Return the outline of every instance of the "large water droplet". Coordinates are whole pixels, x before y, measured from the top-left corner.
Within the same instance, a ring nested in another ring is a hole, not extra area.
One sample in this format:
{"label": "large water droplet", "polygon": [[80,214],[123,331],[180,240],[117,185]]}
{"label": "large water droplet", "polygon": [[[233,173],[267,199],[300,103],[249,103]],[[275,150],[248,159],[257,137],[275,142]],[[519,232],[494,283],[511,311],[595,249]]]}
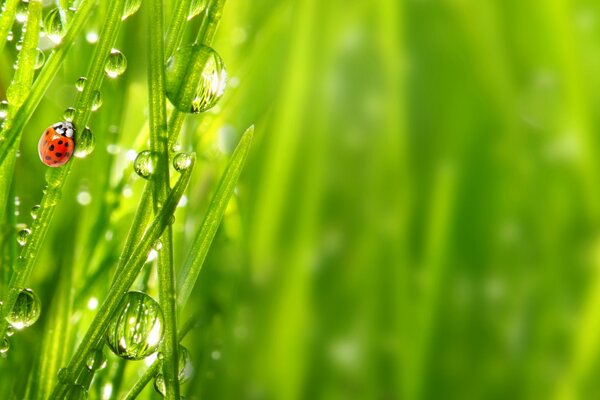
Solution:
{"label": "large water droplet", "polygon": [[142,178],[147,179],[151,176],[154,171],[154,162],[152,152],[148,150],[144,150],[138,154],[134,162],[134,169],[137,174]]}
{"label": "large water droplet", "polygon": [[[180,383],[184,383],[188,381],[191,377],[194,370],[188,350],[183,346],[179,345],[179,356],[178,369],[179,367],[178,378]],[[155,377],[154,386],[155,390],[164,397],[165,395],[166,391],[163,374],[159,374]],[[159,352],[159,357],[161,354]]]}
{"label": "large water droplet", "polygon": [[89,127],[86,127],[76,138],[74,156],[78,158],[85,158],[94,151],[95,147],[95,136],[92,132]]}
{"label": "large water droplet", "polygon": [[140,7],[142,0],[127,0],[125,4],[124,11],[122,18],[122,20],[124,20],[138,11]]}
{"label": "large water droplet", "polygon": [[96,90],[97,91],[94,91],[92,99],[91,110],[94,111],[98,110],[102,105],[102,97],[100,91]]}
{"label": "large water droplet", "polygon": [[140,360],[156,352],[163,335],[163,315],[159,304],[152,298],[144,293],[131,291],[127,293],[114,317],[109,323],[106,335],[106,341],[110,349],[118,356],[127,359]]}
{"label": "large water droplet", "polygon": [[13,308],[5,317],[8,323],[18,330],[28,327],[35,323],[39,317],[41,312],[41,303],[37,295],[30,289],[20,289],[15,303]]}
{"label": "large water droplet", "polygon": [[166,69],[166,93],[169,100],[179,111],[189,113],[200,113],[213,107],[223,95],[227,76],[225,66],[220,56],[210,47],[202,45],[191,45],[179,49],[167,62]]}
{"label": "large water droplet", "polygon": [[36,205],[34,206],[33,206],[30,213],[33,220],[37,219],[38,213],[40,209],[40,205]]}
{"label": "large water droplet", "polygon": [[2,100],[0,103],[0,119],[5,119],[8,111],[8,103],[6,100]]}
{"label": "large water droplet", "polygon": [[107,360],[102,349],[96,349],[91,351],[91,353],[86,362],[87,368],[91,370],[98,370],[102,369],[106,366]]}
{"label": "large water droplet", "polygon": [[83,400],[88,398],[88,393],[86,389],[83,385],[77,384],[73,384],[75,385],[70,385],[66,394],[64,398],[66,400]]}
{"label": "large water droplet", "polygon": [[107,75],[111,78],[115,78],[119,76],[126,70],[127,66],[127,61],[125,56],[118,50],[112,49],[105,66],[105,71]]}
{"label": "large water droplet", "polygon": [[45,61],[45,55],[43,51],[39,49],[37,49],[37,50],[34,67],[36,70],[40,68],[44,65]]}
{"label": "large water droplet", "polygon": [[17,22],[22,23],[23,23],[27,20],[28,14],[28,3],[24,1],[22,1],[17,5],[15,19],[16,17]]}
{"label": "large water droplet", "polygon": [[80,92],[81,92],[84,90],[87,79],[86,77],[81,77],[79,78],[78,78],[75,84],[76,89]]}
{"label": "large water droplet", "polygon": [[184,153],[179,153],[174,157],[173,162],[173,166],[176,171],[181,172],[182,172],[188,169],[192,163],[192,157],[190,154]]}
{"label": "large water droplet", "polygon": [[50,40],[56,44],[60,44],[63,38],[66,33],[67,27],[66,21],[58,8],[54,8],[56,9],[51,10],[44,19],[44,23],[43,24],[46,35]]}
{"label": "large water droplet", "polygon": [[3,337],[0,341],[0,354],[4,354],[5,353],[9,350],[10,346],[10,343],[7,337]]}
{"label": "large water droplet", "polygon": [[30,229],[26,228],[21,230],[17,233],[17,242],[20,244],[18,245],[24,246],[26,243],[29,236],[31,232]]}
{"label": "large water droplet", "polygon": [[192,0],[188,16],[188,20],[192,19],[203,11],[205,10],[207,4],[207,0]]}
{"label": "large water droplet", "polygon": [[66,121],[71,122],[72,122],[75,116],[75,112],[76,112],[75,108],[71,107],[70,107],[66,109],[63,115],[63,117]]}

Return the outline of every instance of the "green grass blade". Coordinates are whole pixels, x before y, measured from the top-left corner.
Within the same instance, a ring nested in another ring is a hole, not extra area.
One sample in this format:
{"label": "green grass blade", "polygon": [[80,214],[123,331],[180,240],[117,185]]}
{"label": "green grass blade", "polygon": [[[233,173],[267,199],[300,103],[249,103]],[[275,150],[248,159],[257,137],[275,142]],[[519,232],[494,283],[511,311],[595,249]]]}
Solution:
{"label": "green grass blade", "polygon": [[7,37],[9,32],[12,27],[13,23],[16,13],[16,7],[20,0],[7,0],[2,9],[0,15],[0,53],[2,53],[7,41]]}

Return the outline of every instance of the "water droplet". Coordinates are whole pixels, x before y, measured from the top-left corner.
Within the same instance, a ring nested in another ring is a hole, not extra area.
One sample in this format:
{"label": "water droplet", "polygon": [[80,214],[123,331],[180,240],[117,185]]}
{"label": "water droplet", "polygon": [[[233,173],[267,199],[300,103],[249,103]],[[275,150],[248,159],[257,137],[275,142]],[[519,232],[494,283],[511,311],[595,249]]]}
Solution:
{"label": "water droplet", "polygon": [[15,303],[12,309],[5,317],[8,323],[18,330],[28,327],[35,323],[39,317],[41,312],[41,303],[37,295],[30,289],[17,289],[19,292]]}
{"label": "water droplet", "polygon": [[37,216],[40,209],[40,205],[36,205],[34,206],[33,206],[30,213],[33,220],[37,219]]}
{"label": "water droplet", "polygon": [[71,107],[70,107],[66,109],[63,115],[63,118],[67,121],[72,122],[75,116],[75,112],[76,112],[75,108]]}
{"label": "water droplet", "polygon": [[107,75],[111,78],[115,78],[119,76],[126,70],[127,66],[127,61],[125,56],[118,50],[112,49],[105,66],[105,71]]}
{"label": "water droplet", "polygon": [[205,10],[207,4],[207,0],[192,0],[188,16],[188,20],[192,19],[203,11]]}
{"label": "water droplet", "polygon": [[122,18],[122,20],[124,20],[138,11],[140,7],[142,0],[127,0],[125,4],[124,11]]}
{"label": "water droplet", "polygon": [[77,384],[75,384],[70,386],[65,396],[65,400],[83,400],[88,398],[88,394],[86,389],[83,385]]}
{"label": "water droplet", "polygon": [[[178,374],[178,378],[180,383],[184,383],[188,381],[192,377],[194,369],[191,360],[188,350],[183,346],[179,345],[178,366],[179,370]],[[165,388],[164,377],[162,374],[158,374],[155,378],[154,385],[155,390],[164,397],[165,395]]]}
{"label": "water droplet", "polygon": [[89,205],[91,202],[92,198],[91,194],[87,191],[84,190],[84,191],[79,192],[77,195],[77,202],[82,205],[85,206]]}
{"label": "water droplet", "polygon": [[102,97],[100,91],[96,90],[93,95],[92,101],[91,110],[94,111],[98,110],[102,105]]}
{"label": "water droplet", "polygon": [[43,51],[39,49],[37,49],[36,57],[34,67],[35,70],[39,69],[44,65],[45,61],[45,55]]}
{"label": "water droplet", "polygon": [[126,294],[125,298],[109,324],[106,336],[107,346],[118,356],[127,359],[140,360],[156,352],[163,335],[163,315],[159,304],[152,298],[144,293],[131,291]]}
{"label": "water droplet", "polygon": [[13,336],[15,331],[13,327],[12,326],[8,326],[6,330],[6,336],[9,337]]}
{"label": "water droplet", "polygon": [[166,389],[164,380],[164,376],[162,374],[158,374],[155,376],[154,383],[154,388],[157,393],[164,397],[166,394]]}
{"label": "water droplet", "polygon": [[28,16],[28,3],[24,1],[22,1],[17,5],[16,12],[16,18],[17,22],[22,23],[23,23],[27,20]]}
{"label": "water droplet", "polygon": [[152,153],[148,150],[144,150],[138,154],[134,162],[134,169],[137,174],[142,178],[147,179],[151,176],[154,171],[154,163]]}
{"label": "water droplet", "polygon": [[91,351],[90,355],[87,360],[86,363],[87,368],[91,370],[99,370],[105,368],[107,360],[102,349],[96,349]]}
{"label": "water droplet", "polygon": [[193,159],[191,155],[186,153],[179,153],[174,157],[173,162],[173,166],[177,172],[182,172],[188,169],[192,163]]}
{"label": "water droplet", "polygon": [[7,41],[10,42],[14,39],[14,35],[12,31],[9,31],[7,35]]}
{"label": "water droplet", "polygon": [[78,158],[85,158],[94,151],[95,147],[95,136],[92,132],[89,127],[86,127],[76,139],[75,147],[74,156]]}
{"label": "water droplet", "polygon": [[0,102],[0,119],[5,119],[8,111],[8,102],[5,100],[4,100]]}
{"label": "water droplet", "polygon": [[54,8],[56,9],[51,10],[44,19],[44,23],[43,24],[46,35],[50,40],[56,44],[60,44],[66,32],[67,25],[65,19],[58,8]]}
{"label": "water droplet", "polygon": [[26,228],[21,230],[17,233],[17,242],[20,244],[18,245],[24,246],[26,243],[29,236],[31,232],[30,229]]}
{"label": "water droplet", "polygon": [[0,354],[4,354],[5,353],[9,350],[10,346],[10,343],[7,337],[3,337],[1,341],[0,339]]}
{"label": "water droplet", "polygon": [[84,90],[87,79],[86,77],[81,77],[79,78],[78,78],[75,84],[76,89],[80,92],[81,92]]}
{"label": "water droplet", "polygon": [[163,248],[163,244],[161,240],[159,239],[154,243],[153,248],[154,250],[159,251]]}
{"label": "water droplet", "polygon": [[166,93],[169,100],[179,111],[196,114],[207,110],[213,107],[223,95],[225,89],[227,76],[224,64],[218,53],[208,46],[200,45],[191,45],[179,49],[167,62],[166,69]]}

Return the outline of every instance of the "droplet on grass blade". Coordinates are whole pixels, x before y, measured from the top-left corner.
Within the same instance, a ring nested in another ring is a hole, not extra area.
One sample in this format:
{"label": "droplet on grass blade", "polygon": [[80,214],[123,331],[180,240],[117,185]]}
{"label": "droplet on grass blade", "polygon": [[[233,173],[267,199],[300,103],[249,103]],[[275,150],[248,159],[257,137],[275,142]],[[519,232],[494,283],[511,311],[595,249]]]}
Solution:
{"label": "droplet on grass blade", "polygon": [[87,79],[86,77],[81,77],[79,78],[78,78],[75,84],[76,89],[80,92],[81,92],[84,90]]}
{"label": "droplet on grass blade", "polygon": [[37,216],[40,209],[40,205],[36,205],[34,206],[33,206],[30,213],[33,220],[37,219]]}
{"label": "droplet on grass blade", "polygon": [[102,349],[95,349],[91,351],[91,352],[86,362],[86,367],[93,371],[102,369],[106,366],[107,360]]}
{"label": "droplet on grass blade", "polygon": [[157,351],[164,332],[163,314],[159,304],[152,298],[144,293],[132,291],[127,293],[119,308],[109,323],[105,338],[108,346],[118,357],[134,360],[140,360]]}
{"label": "droplet on grass blade", "polygon": [[190,20],[205,10],[207,4],[207,0],[192,0],[190,6],[189,14],[187,19]]}
{"label": "droplet on grass blade", "polygon": [[[194,370],[188,350],[185,347],[180,345],[178,353],[178,375],[179,383],[184,383],[188,381],[193,374]],[[157,392],[163,396],[165,395],[166,391],[164,380],[164,376],[162,374],[158,374],[155,378],[154,383],[154,387]],[[163,359],[162,354],[163,353],[159,353],[157,357],[161,360]]]}
{"label": "droplet on grass blade", "polygon": [[227,75],[224,63],[218,53],[210,47],[202,45],[192,45],[179,48],[167,62],[166,69],[166,93],[169,100],[179,111],[198,114],[214,107],[224,93]]}
{"label": "droplet on grass blade", "polygon": [[34,67],[35,70],[39,69],[44,65],[45,61],[45,56],[44,52],[40,49],[37,49],[37,52]]}
{"label": "droplet on grass blade", "polygon": [[29,236],[31,232],[30,229],[26,228],[22,229],[17,233],[17,242],[18,242],[20,246],[24,246],[26,243]]}
{"label": "droplet on grass blade", "polygon": [[102,97],[100,91],[96,90],[97,91],[94,91],[92,99],[91,110],[94,111],[98,110],[102,105]]}
{"label": "droplet on grass blade", "polygon": [[63,117],[66,121],[71,122],[72,122],[76,112],[75,108],[71,107],[70,107],[66,109],[63,115]]}
{"label": "droplet on grass blade", "polygon": [[6,118],[8,110],[8,105],[9,107],[8,101],[4,100],[3,99],[0,103],[0,119],[2,119]]}
{"label": "droplet on grass blade", "polygon": [[46,35],[52,42],[56,44],[60,44],[63,38],[66,33],[67,27],[67,23],[64,16],[59,8],[55,8],[48,13],[44,19],[44,23],[43,24]]}
{"label": "droplet on grass blade", "polygon": [[88,126],[76,137],[74,156],[78,158],[85,158],[94,151],[95,147],[95,136],[92,132]]}
{"label": "droplet on grass blade", "polygon": [[8,338],[7,337],[3,337],[0,341],[0,354],[4,354],[5,353],[9,350],[10,346],[10,343]]}
{"label": "droplet on grass blade", "polygon": [[28,13],[28,3],[24,1],[21,1],[17,6],[16,11],[15,18],[19,23],[23,23],[27,21]]}
{"label": "droplet on grass blade", "polygon": [[41,311],[41,303],[38,297],[32,289],[12,289],[19,291],[16,301],[11,311],[6,314],[5,318],[8,323],[16,329],[19,330],[33,325],[39,318]]}
{"label": "droplet on grass blade", "polygon": [[115,78],[119,76],[126,70],[127,66],[127,61],[125,56],[118,50],[112,49],[105,66],[105,71],[108,77]]}
{"label": "droplet on grass blade", "polygon": [[154,170],[154,162],[152,153],[148,150],[144,150],[138,154],[134,162],[134,169],[137,174],[142,178],[147,179],[153,174]]}
{"label": "droplet on grass blade", "polygon": [[179,172],[183,172],[189,168],[192,163],[192,157],[190,154],[184,153],[179,153],[174,157],[173,162],[173,166],[175,170]]}
{"label": "droplet on grass blade", "polygon": [[127,0],[125,4],[124,11],[122,18],[122,20],[124,20],[138,11],[140,7],[142,0]]}

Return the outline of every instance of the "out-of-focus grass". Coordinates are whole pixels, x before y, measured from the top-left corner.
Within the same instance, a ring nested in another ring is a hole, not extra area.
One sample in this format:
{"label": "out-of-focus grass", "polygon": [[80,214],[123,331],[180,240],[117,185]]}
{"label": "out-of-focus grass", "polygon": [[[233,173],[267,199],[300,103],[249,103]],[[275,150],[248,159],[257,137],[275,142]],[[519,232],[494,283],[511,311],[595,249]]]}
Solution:
{"label": "out-of-focus grass", "polygon": [[[246,126],[256,124],[255,140],[240,182],[180,321],[198,311],[200,323],[183,339],[195,366],[195,377],[181,389],[188,398],[310,399],[527,398],[596,398],[600,323],[599,268],[600,196],[596,105],[600,91],[600,5],[590,1],[404,1],[228,0],[214,45],[224,59],[230,76],[228,90],[214,112],[185,119],[182,149],[198,152],[197,166],[173,228],[175,268],[179,271],[229,156]],[[90,125],[97,136],[97,151],[75,165],[30,283],[42,299],[44,312],[38,324],[11,337],[11,349],[0,362],[0,398],[22,397],[30,373],[63,365],[48,366],[37,359],[51,319],[75,325],[74,338],[64,338],[69,356],[94,314],[87,303],[106,294],[105,274],[79,298],[70,317],[50,310],[68,300],[55,281],[71,263],[74,285],[82,289],[98,269],[112,270],[144,184],[139,180],[128,181],[124,191],[111,192],[129,165],[128,154],[146,148],[138,134],[146,132],[146,61],[143,12],[126,20],[116,47],[128,57],[128,72],[103,86],[104,106],[93,115]],[[83,72],[94,47],[81,39],[24,132],[13,191],[19,198],[17,223],[30,223],[28,210],[40,200],[45,168],[36,158],[38,135],[73,103],[75,81]],[[0,98],[13,77],[14,40],[0,56]],[[107,369],[98,374],[90,398],[101,398],[118,363],[110,356]],[[131,387],[145,368],[142,362],[127,362],[121,393]],[[192,19],[183,39],[192,42],[199,21]],[[83,192],[91,194],[91,204],[81,206],[76,197]],[[100,29],[93,17],[87,32]],[[141,397],[157,396],[149,386]]]}

